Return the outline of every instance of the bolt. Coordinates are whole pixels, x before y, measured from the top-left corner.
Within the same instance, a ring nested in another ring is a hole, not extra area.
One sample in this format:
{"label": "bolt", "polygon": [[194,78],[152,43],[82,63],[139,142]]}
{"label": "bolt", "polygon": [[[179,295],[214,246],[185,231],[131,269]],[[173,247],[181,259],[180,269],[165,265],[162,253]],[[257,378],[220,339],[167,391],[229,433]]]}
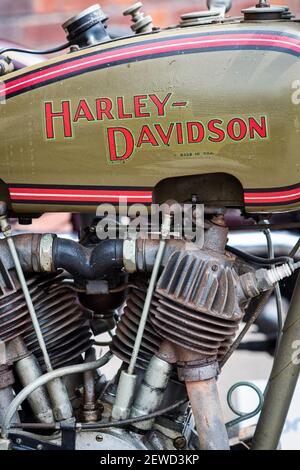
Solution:
{"label": "bolt", "polygon": [[16,441],[16,442],[19,446],[22,442],[22,439],[21,438],[17,438]]}
{"label": "bolt", "polygon": [[259,0],[259,2],[256,6],[256,8],[270,7],[270,4],[265,0]]}
{"label": "bolt", "polygon": [[137,22],[140,18],[141,13],[139,11],[143,6],[142,2],[137,2],[124,11],[123,14],[125,16],[132,16],[132,21]]}
{"label": "bolt", "polygon": [[97,403],[99,411],[100,412],[102,413],[104,410],[104,406],[102,402],[98,400],[97,399]]}
{"label": "bolt", "polygon": [[213,265],[211,269],[213,270],[211,271],[216,271],[214,272],[218,271],[218,266],[217,265]]}
{"label": "bolt", "polygon": [[43,450],[43,445],[42,444],[38,444],[37,446],[37,450]]}
{"label": "bolt", "polygon": [[103,440],[103,436],[101,435],[96,435],[96,441],[98,442],[102,442]]}
{"label": "bolt", "polygon": [[153,27],[152,22],[152,17],[149,15],[145,16],[145,14],[139,10],[143,7],[143,6],[142,2],[138,2],[133,5],[124,11],[123,14],[125,16],[131,16],[131,19],[134,24],[130,28],[137,34],[142,33],[151,32]]}
{"label": "bolt", "polygon": [[174,439],[173,444],[176,449],[185,449],[185,448],[187,444],[186,440],[184,436],[178,436],[178,437]]}

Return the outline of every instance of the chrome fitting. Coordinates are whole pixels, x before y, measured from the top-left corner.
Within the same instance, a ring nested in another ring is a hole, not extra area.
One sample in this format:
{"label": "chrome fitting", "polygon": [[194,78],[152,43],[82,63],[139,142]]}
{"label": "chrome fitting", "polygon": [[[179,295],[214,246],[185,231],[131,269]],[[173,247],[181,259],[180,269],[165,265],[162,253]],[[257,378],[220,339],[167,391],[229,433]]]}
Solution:
{"label": "chrome fitting", "polygon": [[53,243],[55,236],[51,234],[45,234],[41,236],[40,241],[39,251],[40,265],[42,272],[53,272],[54,269],[53,264]]}
{"label": "chrome fitting", "polygon": [[137,268],[136,261],[136,240],[125,239],[123,245],[123,260],[125,272],[132,273],[136,272]]}

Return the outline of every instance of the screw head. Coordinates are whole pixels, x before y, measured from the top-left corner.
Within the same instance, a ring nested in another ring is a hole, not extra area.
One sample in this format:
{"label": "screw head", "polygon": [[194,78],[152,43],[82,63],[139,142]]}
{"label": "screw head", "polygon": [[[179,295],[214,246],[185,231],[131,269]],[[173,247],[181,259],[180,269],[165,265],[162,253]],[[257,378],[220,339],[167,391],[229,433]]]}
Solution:
{"label": "screw head", "polygon": [[102,442],[103,440],[103,436],[101,435],[96,435],[96,441],[98,442]]}
{"label": "screw head", "polygon": [[37,446],[37,450],[43,450],[43,445],[42,444],[38,444]]}
{"label": "screw head", "polygon": [[17,438],[16,441],[16,442],[19,446],[22,442],[22,439],[21,438]]}

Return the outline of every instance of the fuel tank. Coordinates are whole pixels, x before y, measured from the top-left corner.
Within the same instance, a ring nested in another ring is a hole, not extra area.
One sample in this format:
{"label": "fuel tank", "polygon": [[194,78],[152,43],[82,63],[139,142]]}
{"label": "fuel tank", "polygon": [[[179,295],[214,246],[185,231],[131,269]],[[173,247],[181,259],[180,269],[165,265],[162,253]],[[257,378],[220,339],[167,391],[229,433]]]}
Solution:
{"label": "fuel tank", "polygon": [[14,213],[39,213],[49,211],[95,212],[95,207],[104,202],[116,204],[121,200],[136,203],[160,202],[171,197],[182,200],[195,192],[201,201],[236,207],[240,206],[250,213],[286,212],[300,208],[300,61],[300,24],[296,21],[245,21],[170,29],[111,41],[104,44],[67,54],[6,76],[0,87],[0,191]]}

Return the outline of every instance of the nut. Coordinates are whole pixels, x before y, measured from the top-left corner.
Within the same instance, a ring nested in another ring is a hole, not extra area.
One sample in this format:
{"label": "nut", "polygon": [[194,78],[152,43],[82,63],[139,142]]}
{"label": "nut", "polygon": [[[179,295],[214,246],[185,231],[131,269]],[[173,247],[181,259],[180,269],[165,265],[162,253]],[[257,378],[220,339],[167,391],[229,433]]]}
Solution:
{"label": "nut", "polygon": [[174,439],[173,444],[176,449],[185,449],[187,444],[186,440],[184,436],[179,436]]}

